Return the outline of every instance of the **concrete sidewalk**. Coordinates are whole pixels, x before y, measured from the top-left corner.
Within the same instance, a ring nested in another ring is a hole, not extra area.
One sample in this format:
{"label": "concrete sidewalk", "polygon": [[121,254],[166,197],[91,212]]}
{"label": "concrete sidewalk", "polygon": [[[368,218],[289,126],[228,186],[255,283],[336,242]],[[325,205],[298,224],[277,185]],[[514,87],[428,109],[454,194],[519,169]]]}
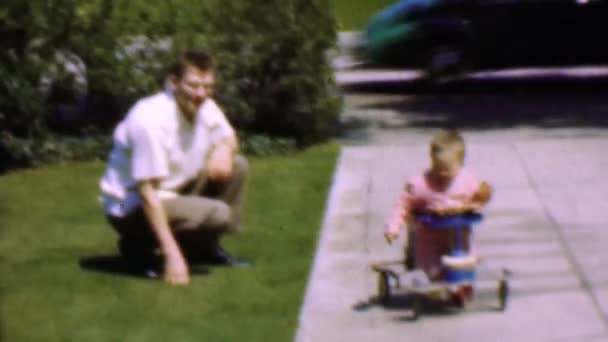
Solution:
{"label": "concrete sidewalk", "polygon": [[495,187],[495,197],[486,211],[486,220],[476,231],[477,246],[484,260],[483,268],[491,273],[507,266],[514,272],[509,308],[503,313],[490,309],[494,304],[493,289],[479,301],[478,307],[463,313],[423,315],[418,322],[407,322],[408,311],[404,309],[391,309],[376,305],[363,310],[354,309],[358,303],[369,301],[376,293],[376,276],[368,267],[373,262],[400,258],[400,242],[387,247],[382,235],[383,223],[396,201],[405,179],[422,171],[428,163],[427,141],[403,146],[345,147],[340,155],[316,256],[300,318],[300,325],[296,338],[296,342],[362,341],[386,342],[399,341],[528,341],[533,342],[556,341],[608,341],[608,273],[605,266],[608,261],[608,184],[604,177],[608,164],[608,141],[604,139],[553,139],[518,143],[508,142],[493,144],[472,141],[468,146],[467,165]]}

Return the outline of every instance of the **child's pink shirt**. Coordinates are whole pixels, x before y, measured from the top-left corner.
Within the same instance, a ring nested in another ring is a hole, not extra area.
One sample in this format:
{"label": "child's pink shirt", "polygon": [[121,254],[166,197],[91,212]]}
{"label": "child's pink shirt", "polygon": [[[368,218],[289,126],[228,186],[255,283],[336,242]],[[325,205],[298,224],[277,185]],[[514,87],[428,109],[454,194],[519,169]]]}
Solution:
{"label": "child's pink shirt", "polygon": [[441,256],[449,252],[450,244],[449,231],[442,229],[433,229],[414,219],[413,214],[417,211],[429,211],[446,207],[457,208],[469,202],[480,187],[480,183],[476,177],[466,169],[462,168],[448,187],[442,191],[437,191],[432,188],[427,173],[414,177],[408,181],[400,198],[398,206],[386,226],[386,231],[397,233],[402,225],[406,223],[412,224],[415,234],[415,256],[416,266],[432,274],[440,271],[441,265]]}

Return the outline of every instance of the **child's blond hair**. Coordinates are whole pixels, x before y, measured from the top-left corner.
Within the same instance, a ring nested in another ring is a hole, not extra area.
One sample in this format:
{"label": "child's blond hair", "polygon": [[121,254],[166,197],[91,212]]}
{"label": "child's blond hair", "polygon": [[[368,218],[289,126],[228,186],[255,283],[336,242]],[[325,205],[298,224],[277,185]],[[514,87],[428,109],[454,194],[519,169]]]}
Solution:
{"label": "child's blond hair", "polygon": [[462,164],[464,160],[465,154],[465,143],[463,138],[459,132],[455,130],[451,129],[444,129],[434,135],[430,145],[430,150],[431,156],[436,156],[448,154],[454,154]]}

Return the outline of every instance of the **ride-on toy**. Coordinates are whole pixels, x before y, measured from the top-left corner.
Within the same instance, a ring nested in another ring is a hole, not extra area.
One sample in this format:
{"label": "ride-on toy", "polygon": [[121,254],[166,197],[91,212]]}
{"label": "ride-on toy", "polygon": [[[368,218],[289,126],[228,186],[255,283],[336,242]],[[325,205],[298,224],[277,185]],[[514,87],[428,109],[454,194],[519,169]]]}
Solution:
{"label": "ride-on toy", "polygon": [[[378,298],[382,304],[389,304],[394,295],[407,295],[412,297],[412,310],[414,319],[418,318],[422,311],[422,302],[424,298],[438,299],[448,305],[463,309],[474,299],[475,285],[477,274],[478,259],[465,249],[464,234],[465,227],[472,227],[482,221],[483,217],[478,213],[468,213],[456,215],[442,216],[425,213],[416,215],[417,219],[432,229],[448,229],[453,243],[448,254],[442,257],[444,276],[441,281],[431,281],[426,273],[421,270],[407,267],[413,263],[402,260],[376,263],[372,265],[372,270],[378,273]],[[503,269],[498,277],[496,293],[498,301],[498,308],[503,312],[506,308],[509,295],[508,270]]]}

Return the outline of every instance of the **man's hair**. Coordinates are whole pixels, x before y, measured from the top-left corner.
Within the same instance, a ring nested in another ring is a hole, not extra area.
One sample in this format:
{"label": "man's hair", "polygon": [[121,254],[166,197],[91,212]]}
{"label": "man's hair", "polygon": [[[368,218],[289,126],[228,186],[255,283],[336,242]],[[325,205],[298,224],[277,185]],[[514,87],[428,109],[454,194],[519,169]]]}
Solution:
{"label": "man's hair", "polygon": [[459,132],[455,130],[451,129],[444,129],[439,132],[435,134],[431,142],[431,155],[446,152],[455,153],[462,163],[464,159],[465,153],[465,143],[463,138]]}
{"label": "man's hair", "polygon": [[211,55],[208,51],[201,49],[192,49],[186,51],[179,55],[176,61],[169,70],[169,74],[179,78],[183,76],[186,70],[189,66],[198,69],[202,71],[214,71],[214,63],[213,59]]}

